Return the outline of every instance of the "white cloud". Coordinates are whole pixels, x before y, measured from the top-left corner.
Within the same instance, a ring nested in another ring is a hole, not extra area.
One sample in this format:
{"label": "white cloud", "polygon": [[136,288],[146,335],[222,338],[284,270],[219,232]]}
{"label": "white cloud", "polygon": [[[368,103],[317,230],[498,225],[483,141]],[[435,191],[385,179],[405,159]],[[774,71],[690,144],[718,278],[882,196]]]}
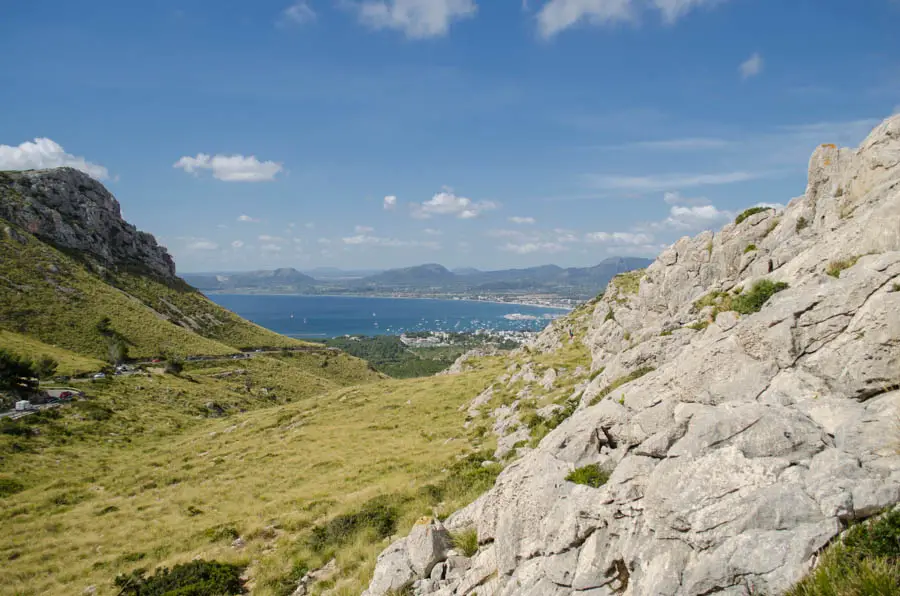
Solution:
{"label": "white cloud", "polygon": [[440,249],[440,244],[436,242],[426,241],[426,242],[410,240],[404,240],[389,238],[378,237],[366,234],[359,234],[354,236],[342,238],[342,242],[347,245],[354,246],[358,246],[362,245],[398,248],[411,247],[434,249]]}
{"label": "white cloud", "polygon": [[285,238],[281,237],[264,234],[258,237],[259,241],[263,242],[276,243],[282,243],[286,242]]}
{"label": "white cloud", "polygon": [[374,232],[374,228],[372,227],[360,225],[356,225],[354,229],[355,233],[362,234]]}
{"label": "white cloud", "polygon": [[556,242],[561,243],[574,243],[579,242],[579,238],[576,231],[559,228],[555,228],[553,231],[556,236]]}
{"label": "white cloud", "polygon": [[231,243],[232,248],[237,249],[243,248],[242,247],[246,244],[242,241],[240,240],[236,240],[232,242]]}
{"label": "white cloud", "polygon": [[250,223],[257,223],[261,220],[260,219],[254,218],[248,215],[245,214],[241,215],[237,218],[238,223],[239,222]]}
{"label": "white cloud", "polygon": [[657,191],[669,188],[685,188],[712,185],[722,185],[743,182],[764,177],[767,173],[737,171],[712,174],[670,174],[654,176],[633,177],[617,176],[588,176],[589,181],[598,188],[614,190],[643,191]]}
{"label": "white cloud", "polygon": [[184,156],[172,166],[190,173],[196,173],[200,170],[211,170],[214,177],[222,181],[235,182],[250,182],[271,181],[283,168],[282,164],[271,161],[260,162],[255,156],[231,155],[233,156],[219,155],[211,156],[207,154],[200,153],[195,157]]}
{"label": "white cloud", "polygon": [[285,9],[282,13],[282,22],[300,25],[306,24],[315,21],[317,17],[316,13],[306,0],[300,0]]}
{"label": "white cloud", "polygon": [[584,240],[589,243],[624,245],[644,245],[651,244],[654,240],[652,235],[645,233],[619,232],[596,232],[586,234]]}
{"label": "white cloud", "polygon": [[40,169],[63,167],[70,167],[81,171],[96,179],[101,180],[109,178],[108,168],[87,161],[82,157],[75,156],[64,151],[62,146],[48,138],[35,138],[33,142],[25,142],[17,146],[0,145],[0,170],[17,170]]}
{"label": "white cloud", "polygon": [[408,38],[417,39],[445,36],[453,22],[474,16],[477,11],[477,3],[473,0],[367,0],[357,5],[360,21],[373,29],[390,29],[402,31]]}
{"label": "white cloud", "polygon": [[397,197],[392,195],[384,196],[383,203],[383,208],[386,210],[392,210],[396,207],[397,203]]}
{"label": "white cloud", "polygon": [[567,251],[568,247],[558,243],[550,242],[535,242],[533,243],[521,243],[523,244],[508,243],[500,248],[501,250],[518,254],[523,255],[535,253],[541,253],[552,254]]}
{"label": "white cloud", "polygon": [[582,23],[600,26],[620,22],[636,21],[641,10],[654,9],[658,11],[663,21],[670,25],[696,8],[714,5],[727,0],[549,0],[541,9],[537,16],[539,33],[546,38],[552,37],[564,30]]}
{"label": "white cloud", "polygon": [[441,231],[436,229],[430,228],[426,228],[422,231],[426,234],[436,236],[441,235],[444,233]]}
{"label": "white cloud", "polygon": [[558,33],[583,21],[596,25],[601,25],[621,21],[629,21],[635,18],[632,0],[550,0],[540,10],[537,16],[538,28],[541,35],[546,38],[552,37]]}
{"label": "white cloud", "polygon": [[722,224],[733,218],[733,214],[728,211],[720,210],[713,205],[693,206],[673,205],[670,210],[670,216],[662,222],[662,226],[685,231],[699,231],[705,229],[717,228]]}
{"label": "white cloud", "polygon": [[684,205],[701,206],[710,204],[710,201],[705,197],[685,197],[677,192],[665,192],[663,198],[664,202],[670,205]]}
{"label": "white cloud", "polygon": [[499,204],[489,201],[475,202],[468,198],[455,195],[451,189],[447,189],[434,195],[431,199],[420,204],[412,205],[412,216],[421,219],[426,219],[436,215],[451,215],[463,219],[471,219],[479,216],[482,212],[498,208]]}
{"label": "white cloud", "polygon": [[758,75],[762,72],[764,64],[761,56],[759,53],[755,53],[740,65],[739,69],[743,79],[747,79]]}
{"label": "white cloud", "polygon": [[200,239],[190,242],[187,246],[187,250],[192,250],[209,251],[218,249],[218,244],[214,242],[206,240]]}
{"label": "white cloud", "polygon": [[536,222],[535,218],[531,217],[514,216],[507,219],[511,222],[517,224],[533,224]]}

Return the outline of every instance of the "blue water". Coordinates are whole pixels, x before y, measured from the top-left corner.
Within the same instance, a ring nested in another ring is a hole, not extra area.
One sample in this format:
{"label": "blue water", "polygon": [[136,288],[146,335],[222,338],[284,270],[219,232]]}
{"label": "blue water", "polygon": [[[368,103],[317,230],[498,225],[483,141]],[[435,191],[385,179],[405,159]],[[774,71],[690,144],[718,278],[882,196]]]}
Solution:
{"label": "blue water", "polygon": [[[395,334],[412,331],[448,331],[463,332],[481,329],[535,331],[541,330],[555,317],[566,313],[559,309],[458,300],[407,299],[388,298],[275,295],[246,295],[214,294],[209,296],[213,301],[247,319],[276,332],[293,337],[319,338],[361,334],[366,335]],[[526,320],[511,320],[503,317],[513,314],[525,315],[534,318]]]}

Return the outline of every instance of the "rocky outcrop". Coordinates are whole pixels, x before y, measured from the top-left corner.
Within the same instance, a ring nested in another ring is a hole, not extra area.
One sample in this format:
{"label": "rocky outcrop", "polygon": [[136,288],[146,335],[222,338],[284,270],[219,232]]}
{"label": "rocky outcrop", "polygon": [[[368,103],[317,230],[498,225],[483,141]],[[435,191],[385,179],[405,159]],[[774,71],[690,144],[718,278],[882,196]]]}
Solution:
{"label": "rocky outcrop", "polygon": [[[880,125],[856,151],[824,145],[812,154],[807,192],[781,211],[762,209],[719,231],[677,241],[639,276],[615,279],[602,299],[593,305],[584,342],[591,350],[593,375],[574,414],[503,471],[491,490],[444,522],[449,530],[476,527],[480,546],[465,572],[436,579],[412,573],[403,585],[414,585],[416,594],[464,595],[736,595],[781,594],[808,571],[820,549],[834,539],[850,520],[864,518],[900,501],[900,457],[896,424],[900,411],[900,158],[900,116]],[[604,483],[579,484],[566,479],[571,472],[590,465],[609,473]],[[563,323],[553,325],[534,345],[559,350]],[[387,570],[380,560],[369,595],[382,595]]]}
{"label": "rocky outcrop", "polygon": [[173,259],[151,234],[139,231],[123,219],[118,201],[106,189],[103,185],[83,172],[70,168],[17,172],[0,172],[0,217],[18,226],[54,246],[89,254],[105,267],[140,268],[168,281],[175,278],[175,267]]}

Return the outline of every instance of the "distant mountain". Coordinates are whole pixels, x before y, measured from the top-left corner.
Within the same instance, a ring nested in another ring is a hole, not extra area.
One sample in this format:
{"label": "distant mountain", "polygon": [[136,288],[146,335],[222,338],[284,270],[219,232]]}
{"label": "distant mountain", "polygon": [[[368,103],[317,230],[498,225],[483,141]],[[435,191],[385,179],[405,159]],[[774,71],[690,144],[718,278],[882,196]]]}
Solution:
{"label": "distant mountain", "polygon": [[437,283],[454,282],[457,276],[442,265],[432,263],[406,268],[388,270],[362,279],[360,283],[368,285],[413,286],[427,286]]}
{"label": "distant mountain", "polygon": [[461,276],[473,275],[481,273],[482,271],[478,269],[469,267],[464,267],[460,268],[456,268],[451,271],[455,274]]}
{"label": "distant mountain", "polygon": [[254,290],[297,292],[312,288],[317,284],[317,280],[292,268],[280,268],[273,270],[263,270],[247,272],[214,275],[210,274],[186,274],[182,277],[191,285],[203,291]]}

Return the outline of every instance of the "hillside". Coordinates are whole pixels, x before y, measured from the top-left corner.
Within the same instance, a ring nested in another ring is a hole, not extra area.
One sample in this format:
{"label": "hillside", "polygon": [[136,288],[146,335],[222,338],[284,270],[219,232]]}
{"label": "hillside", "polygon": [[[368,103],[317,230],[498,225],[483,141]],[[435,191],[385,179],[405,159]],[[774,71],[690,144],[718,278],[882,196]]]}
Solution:
{"label": "hillside", "polygon": [[96,326],[102,318],[109,317],[112,330],[124,340],[132,357],[144,357],[170,353],[177,355],[231,353],[240,348],[298,346],[303,344],[256,326],[219,307],[177,277],[172,259],[150,234],[139,232],[121,218],[118,203],[98,182],[75,170],[65,169],[0,174],[0,290],[0,327],[90,356],[106,358],[108,341]]}
{"label": "hillside", "polygon": [[[854,525],[845,542],[831,546],[815,571],[804,580],[821,551],[851,526],[893,508],[900,500],[900,437],[895,426],[900,412],[900,136],[900,115],[876,128],[856,151],[823,144],[811,157],[807,191],[781,211],[763,207],[750,208],[721,230],[679,240],[644,271],[617,276],[604,296],[556,323],[513,359],[468,409],[471,419],[489,425],[498,438],[497,457],[516,454],[489,491],[440,523],[414,526],[409,537],[393,542],[380,556],[367,596],[409,591],[416,594],[641,595],[883,595],[900,593],[900,513],[891,514],[872,525]],[[580,345],[590,352],[590,372],[573,385],[570,372],[550,366],[546,360]],[[448,552],[450,532],[468,536],[466,553]]]}
{"label": "hillside", "polygon": [[201,291],[215,291],[224,292],[242,290],[257,290],[262,289],[274,293],[282,292],[299,293],[309,290],[317,283],[315,279],[292,268],[281,268],[273,270],[264,270],[216,275],[200,274],[190,274],[182,276],[186,281]]}

